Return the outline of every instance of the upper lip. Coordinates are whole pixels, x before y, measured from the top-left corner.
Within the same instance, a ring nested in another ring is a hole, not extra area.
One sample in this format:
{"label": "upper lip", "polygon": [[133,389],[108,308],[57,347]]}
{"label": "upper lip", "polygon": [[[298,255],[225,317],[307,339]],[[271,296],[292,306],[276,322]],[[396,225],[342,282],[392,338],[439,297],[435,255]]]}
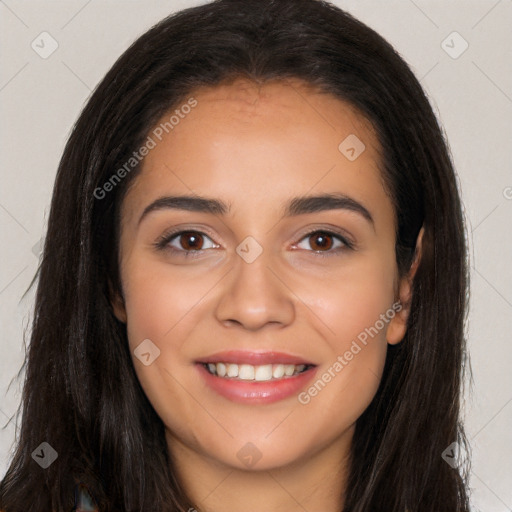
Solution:
{"label": "upper lip", "polygon": [[313,363],[303,358],[282,352],[270,351],[247,351],[233,350],[231,351],[225,351],[216,353],[198,360],[199,363],[220,363],[218,362],[237,364],[249,364],[255,366],[269,364],[279,364],[310,365],[315,366]]}

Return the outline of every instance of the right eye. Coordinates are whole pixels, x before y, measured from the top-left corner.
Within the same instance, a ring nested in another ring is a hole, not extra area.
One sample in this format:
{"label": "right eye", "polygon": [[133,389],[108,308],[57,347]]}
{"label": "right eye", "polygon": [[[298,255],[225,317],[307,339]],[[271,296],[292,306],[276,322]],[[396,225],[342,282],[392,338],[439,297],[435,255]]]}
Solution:
{"label": "right eye", "polygon": [[[155,245],[162,250],[169,250],[172,252],[181,253],[186,257],[197,254],[206,249],[210,249],[220,247],[214,243],[209,236],[199,231],[189,230],[184,230],[177,232],[169,233],[162,236]],[[210,241],[205,243],[205,239]]]}

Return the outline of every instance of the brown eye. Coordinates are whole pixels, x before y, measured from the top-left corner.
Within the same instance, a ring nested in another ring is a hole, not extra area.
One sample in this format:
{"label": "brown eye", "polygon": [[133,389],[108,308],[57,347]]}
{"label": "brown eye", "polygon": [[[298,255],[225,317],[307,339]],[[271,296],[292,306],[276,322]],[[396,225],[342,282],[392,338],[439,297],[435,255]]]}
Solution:
{"label": "brown eye", "polygon": [[309,235],[310,244],[313,250],[318,251],[329,250],[333,245],[333,235],[328,233],[322,232],[317,232]]}
{"label": "brown eye", "polygon": [[200,250],[203,246],[204,242],[202,234],[192,231],[185,231],[180,234],[179,238],[181,247],[186,250]]}
{"label": "brown eye", "polygon": [[354,246],[341,235],[329,231],[317,230],[306,234],[297,245],[298,248],[304,249],[318,256],[326,256],[335,255],[347,250],[352,249]]}
{"label": "brown eye", "polygon": [[203,253],[208,249],[218,248],[218,245],[214,243],[210,237],[201,232],[193,230],[185,230],[164,235],[155,243],[156,249],[169,251],[174,254],[184,256],[197,256]]}

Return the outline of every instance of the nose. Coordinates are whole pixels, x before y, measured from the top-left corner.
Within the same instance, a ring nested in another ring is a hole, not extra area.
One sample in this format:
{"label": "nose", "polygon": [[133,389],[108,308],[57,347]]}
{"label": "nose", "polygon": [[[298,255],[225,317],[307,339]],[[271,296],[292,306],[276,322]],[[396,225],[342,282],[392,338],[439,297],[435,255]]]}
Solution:
{"label": "nose", "polygon": [[263,328],[268,325],[273,325],[277,327],[284,327],[291,324],[295,317],[295,310],[294,295],[278,271],[274,270],[265,251],[252,263],[248,263],[241,258],[236,257],[233,270],[229,274],[215,311],[218,321],[228,327],[237,325],[252,332]]}

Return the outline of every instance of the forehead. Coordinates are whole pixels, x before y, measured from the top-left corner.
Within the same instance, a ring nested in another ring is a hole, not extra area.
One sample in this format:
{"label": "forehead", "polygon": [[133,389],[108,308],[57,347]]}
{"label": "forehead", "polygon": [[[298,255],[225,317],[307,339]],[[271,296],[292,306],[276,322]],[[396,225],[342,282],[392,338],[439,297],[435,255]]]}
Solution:
{"label": "forehead", "polygon": [[231,82],[211,87],[203,87],[196,89],[194,96],[198,101],[202,113],[217,114],[229,119],[241,127],[245,124],[261,122],[266,123],[269,128],[286,126],[290,129],[289,123],[294,123],[298,129],[307,123],[313,129],[323,122],[327,127],[337,132],[341,115],[347,128],[352,127],[354,131],[369,131],[375,140],[372,125],[355,107],[313,85],[296,78],[277,80],[260,84],[247,79],[240,78]]}
{"label": "forehead", "polygon": [[[143,162],[142,169],[127,196],[134,211],[143,201],[171,191],[221,197],[242,209],[283,203],[286,198],[297,193],[320,192],[348,192],[368,201],[382,200],[383,190],[380,169],[380,147],[371,123],[352,106],[297,79],[282,80],[260,84],[245,79],[239,79],[231,83],[196,89],[183,103],[192,98],[197,102],[194,108],[180,111],[180,104],[160,119],[156,126],[164,126],[174,112],[181,112],[178,122],[167,128]],[[354,161],[339,149],[344,140],[359,141],[364,149]],[[254,198],[250,204],[243,199]]]}

